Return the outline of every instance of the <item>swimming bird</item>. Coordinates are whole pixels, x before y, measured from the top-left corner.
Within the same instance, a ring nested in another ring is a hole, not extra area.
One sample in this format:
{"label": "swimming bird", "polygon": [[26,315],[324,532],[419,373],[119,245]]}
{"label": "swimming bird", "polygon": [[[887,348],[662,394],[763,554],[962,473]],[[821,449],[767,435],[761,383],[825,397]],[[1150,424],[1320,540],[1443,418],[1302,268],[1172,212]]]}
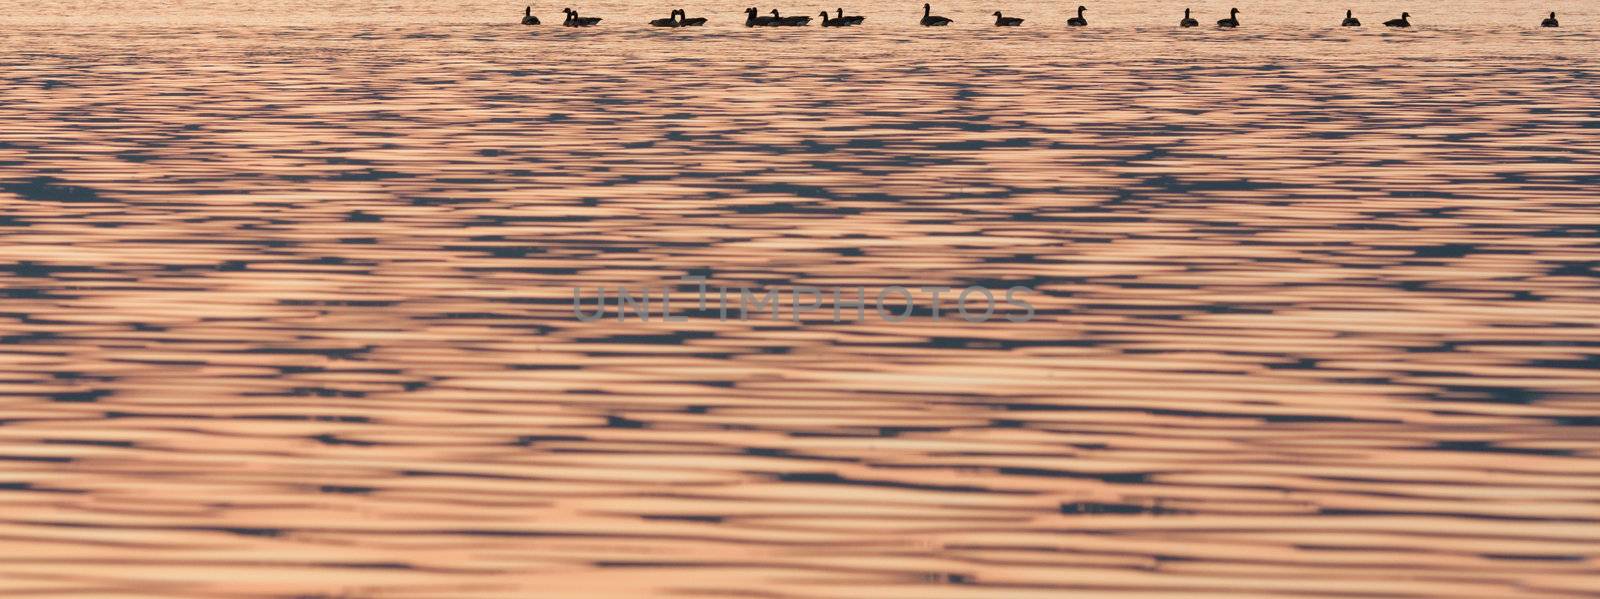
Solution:
{"label": "swimming bird", "polygon": [[526,25],[540,25],[540,20],[531,14],[531,6],[527,6],[525,9],[525,14],[521,21],[521,24]]}
{"label": "swimming bird", "polygon": [[1000,11],[997,11],[992,14],[996,17],[995,26],[1008,27],[1020,26],[1025,19],[1013,17],[1004,17]]}
{"label": "swimming bird", "polygon": [[747,18],[745,25],[748,27],[761,26],[769,26],[774,25],[774,19],[769,16],[764,16],[758,15],[758,9],[754,7],[746,8]]}
{"label": "swimming bird", "polygon": [[1087,22],[1083,15],[1086,8],[1080,5],[1077,10],[1077,16],[1068,20],[1066,25],[1076,27],[1086,26]]}
{"label": "swimming bird", "polygon": [[1541,22],[1541,27],[1559,27],[1559,23],[1554,12],[1551,12],[1549,17]]}
{"label": "swimming bird", "polygon": [[684,9],[680,8],[675,11],[680,19],[678,26],[682,27],[693,26],[704,26],[708,19],[703,17],[692,18],[688,18]]}
{"label": "swimming bird", "polygon": [[1409,19],[1409,13],[1403,12],[1400,18],[1391,20],[1384,22],[1384,25],[1390,27],[1399,27],[1401,28],[1410,27]]}
{"label": "swimming bird", "polygon": [[1239,22],[1236,15],[1240,13],[1237,8],[1232,8],[1230,12],[1230,17],[1223,19],[1217,20],[1217,26],[1227,28],[1234,28],[1239,26]]}
{"label": "swimming bird", "polygon": [[566,19],[563,24],[570,27],[586,27],[595,25],[603,19],[596,17],[580,17],[577,11],[570,8],[564,8],[563,10],[567,15]]}
{"label": "swimming bird", "polygon": [[1347,14],[1340,26],[1349,27],[1357,27],[1361,26],[1360,21],[1353,17],[1353,11],[1347,9]]}
{"label": "swimming bird", "polygon": [[842,15],[842,9],[839,9],[840,16],[836,18],[830,18],[829,14],[825,10],[820,13],[823,27],[846,27],[860,24],[864,17],[847,17]]}
{"label": "swimming bird", "polygon": [[952,20],[944,17],[931,15],[931,5],[925,2],[924,7],[924,15],[919,23],[923,26],[945,26],[953,22]]}
{"label": "swimming bird", "polygon": [[779,26],[807,26],[812,18],[808,16],[796,16],[784,17],[779,14],[779,10],[775,8],[771,11],[772,15],[775,20],[774,25]]}
{"label": "swimming bird", "polygon": [[679,25],[677,18],[679,11],[674,9],[668,17],[651,20],[648,25],[658,27],[678,27]]}
{"label": "swimming bird", "polygon": [[1199,22],[1190,16],[1190,9],[1186,7],[1184,17],[1180,22],[1180,27],[1197,27]]}

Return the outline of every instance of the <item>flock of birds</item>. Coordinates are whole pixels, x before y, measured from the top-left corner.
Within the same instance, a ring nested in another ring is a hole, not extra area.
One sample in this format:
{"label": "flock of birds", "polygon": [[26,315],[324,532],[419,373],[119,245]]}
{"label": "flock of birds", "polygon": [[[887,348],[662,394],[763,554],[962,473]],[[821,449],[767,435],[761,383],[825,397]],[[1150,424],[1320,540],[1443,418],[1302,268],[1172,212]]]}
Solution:
{"label": "flock of birds", "polygon": [[[760,14],[756,7],[745,9],[747,27],[768,26],[809,26],[812,16],[782,16],[778,9],[773,9],[770,16]],[[672,10],[668,17],[651,20],[648,25],[659,27],[703,26],[707,21],[705,17],[688,18],[683,8]],[[864,22],[865,16],[845,16],[841,7],[833,17],[825,10],[820,13],[822,27],[838,27],[858,25]],[[564,7],[565,19],[562,24],[571,27],[586,27],[598,24],[602,19],[598,17],[580,17],[577,11]],[[932,14],[930,4],[925,3],[920,26],[944,26],[954,23],[952,19]],[[1013,27],[1022,25],[1024,18],[1004,16],[999,10],[993,13],[995,26]],[[1216,23],[1219,28],[1235,28],[1240,26],[1238,8],[1232,8],[1227,18],[1219,19]],[[1402,12],[1401,17],[1383,22],[1386,27],[1406,28],[1411,26],[1409,12]],[[1085,17],[1086,7],[1078,6],[1076,16],[1067,21],[1067,26],[1082,27],[1089,25]],[[522,20],[522,25],[540,25],[539,20],[528,5]],[[1186,8],[1179,27],[1198,27],[1198,21],[1191,17],[1190,9]],[[1362,23],[1353,16],[1353,11],[1348,10],[1340,26],[1359,27]],[[1541,22],[1541,27],[1560,27],[1555,12]]]}

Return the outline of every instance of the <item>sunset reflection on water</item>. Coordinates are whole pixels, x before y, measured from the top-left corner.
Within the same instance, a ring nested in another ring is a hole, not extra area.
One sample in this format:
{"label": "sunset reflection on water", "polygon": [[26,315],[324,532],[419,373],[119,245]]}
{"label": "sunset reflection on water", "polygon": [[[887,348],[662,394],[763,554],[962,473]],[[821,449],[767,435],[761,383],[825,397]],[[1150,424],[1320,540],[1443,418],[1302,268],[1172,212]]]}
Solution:
{"label": "sunset reflection on water", "polygon": [[[1592,7],[1428,0],[1408,7],[1417,31],[1383,31],[1399,5],[1352,4],[1368,28],[1337,29],[1344,7],[1284,0],[1242,6],[1240,31],[1209,28],[1229,5],[1192,5],[1204,27],[1178,31],[1183,5],[1123,2],[1091,5],[1086,31],[1062,26],[1074,6],[999,7],[1029,20],[1020,30],[993,30],[990,4],[937,3],[957,25],[934,33],[914,26],[919,6],[877,2],[843,7],[868,19],[858,30],[743,29],[741,6],[687,5],[704,30],[651,30],[671,7],[609,2],[579,7],[607,21],[590,31],[559,28],[560,5],[536,5],[543,27],[516,26],[522,6],[475,3],[40,4],[1,0],[0,112],[0,594],[9,597],[1199,597],[1591,597],[1600,593],[1600,213],[1600,99]],[[1031,287],[1032,321],[833,321],[827,308],[802,322],[692,314],[686,322],[580,322],[572,312],[573,288],[678,286],[684,274],[749,287]],[[1549,9],[1562,14],[1563,30],[1535,27]]]}

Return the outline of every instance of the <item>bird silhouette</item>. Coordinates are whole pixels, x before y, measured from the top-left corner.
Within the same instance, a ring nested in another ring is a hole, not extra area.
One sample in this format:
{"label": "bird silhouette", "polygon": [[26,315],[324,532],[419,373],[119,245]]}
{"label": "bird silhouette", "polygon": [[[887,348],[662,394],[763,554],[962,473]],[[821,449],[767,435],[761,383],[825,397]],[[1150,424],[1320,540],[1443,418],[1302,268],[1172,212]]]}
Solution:
{"label": "bird silhouette", "polygon": [[1224,28],[1233,28],[1238,27],[1240,23],[1237,18],[1239,11],[1237,8],[1232,8],[1230,12],[1230,17],[1218,20],[1217,25]]}
{"label": "bird silhouette", "polygon": [[1087,22],[1083,15],[1086,8],[1080,5],[1077,10],[1077,16],[1068,20],[1067,23],[1068,26],[1078,27],[1087,26]]}
{"label": "bird silhouette", "polygon": [[812,18],[808,16],[795,16],[785,17],[781,16],[778,9],[771,10],[774,21],[773,25],[782,26],[807,26]]}
{"label": "bird silhouette", "polygon": [[694,26],[704,26],[708,19],[704,17],[688,18],[684,9],[680,8],[675,10],[680,18],[679,27]]}
{"label": "bird silhouette", "polygon": [[747,27],[762,26],[769,26],[774,24],[774,18],[769,16],[758,15],[758,9],[754,7],[746,8],[747,18],[745,24]]}
{"label": "bird silhouette", "polygon": [[649,25],[657,27],[678,27],[679,23],[677,17],[679,11],[674,9],[667,18],[660,18],[649,21]]}
{"label": "bird silhouette", "polygon": [[595,25],[603,19],[596,17],[580,17],[577,11],[570,8],[564,8],[563,11],[567,15],[563,25],[571,27],[586,27]]}

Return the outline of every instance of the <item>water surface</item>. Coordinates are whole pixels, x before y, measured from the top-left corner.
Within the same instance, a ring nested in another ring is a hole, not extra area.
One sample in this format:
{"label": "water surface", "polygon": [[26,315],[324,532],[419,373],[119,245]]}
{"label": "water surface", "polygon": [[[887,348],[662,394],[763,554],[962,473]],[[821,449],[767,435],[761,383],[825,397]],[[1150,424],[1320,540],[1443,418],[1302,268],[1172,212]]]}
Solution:
{"label": "water surface", "polygon": [[[1344,7],[1284,0],[1241,5],[1242,30],[1175,29],[1182,5],[1124,1],[1092,5],[1088,31],[1062,28],[1071,7],[938,3],[958,25],[938,32],[915,27],[916,5],[878,2],[844,8],[869,17],[859,30],[745,30],[738,5],[685,5],[713,22],[700,31],[643,28],[668,7],[611,1],[578,7],[607,21],[593,31],[556,28],[560,6],[537,6],[544,28],[514,26],[522,7],[478,2],[0,3],[0,282],[0,593],[8,597],[1390,597],[1590,597],[1600,594],[1600,101],[1593,6],[1576,2],[1356,2],[1367,29],[1336,29]],[[908,322],[724,321],[700,312],[685,322],[577,322],[570,307],[573,287],[670,285],[687,273],[729,286],[1032,286],[1033,321],[973,323],[921,313]],[[1018,31],[985,27],[995,7],[1030,20]],[[1228,4],[1191,5],[1203,24],[1225,15]],[[1374,27],[1406,9],[1416,31]],[[1560,11],[1565,29],[1534,28],[1548,10]]]}

